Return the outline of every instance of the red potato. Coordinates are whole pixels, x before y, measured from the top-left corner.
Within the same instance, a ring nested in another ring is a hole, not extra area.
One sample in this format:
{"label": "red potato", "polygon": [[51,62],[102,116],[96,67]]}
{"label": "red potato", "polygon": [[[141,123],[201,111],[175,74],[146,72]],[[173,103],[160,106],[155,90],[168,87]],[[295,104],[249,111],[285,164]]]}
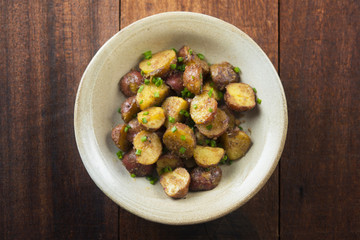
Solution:
{"label": "red potato", "polygon": [[126,124],[119,124],[113,128],[111,136],[116,146],[120,149],[125,152],[130,148],[130,144],[127,140],[127,133],[125,129],[126,128]]}
{"label": "red potato", "polygon": [[130,174],[135,174],[135,176],[141,177],[151,175],[155,167],[155,165],[154,164],[150,165],[144,165],[137,162],[136,159],[135,151],[133,148],[132,150],[124,155],[122,162],[125,167]]}
{"label": "red potato", "polygon": [[202,89],[203,79],[203,73],[202,69],[200,65],[192,64],[193,65],[186,66],[183,76],[183,85],[192,93],[196,95],[200,94]]}
{"label": "red potato", "polygon": [[207,62],[203,60],[200,59],[192,49],[188,46],[183,46],[178,52],[178,56],[183,58],[183,62],[187,65],[191,65],[193,64],[200,65],[202,69],[204,75],[207,75],[209,72],[209,66]]}
{"label": "red potato", "polygon": [[243,83],[231,83],[226,86],[226,91],[224,99],[225,99],[225,102],[229,109],[240,112],[247,111],[253,109],[256,105],[255,98],[255,94],[253,88],[247,84]]}
{"label": "red potato", "polygon": [[215,85],[219,90],[223,90],[228,84],[238,82],[240,81],[240,78],[238,74],[233,70],[234,68],[230,63],[226,62],[221,62],[223,63],[215,64],[211,65],[210,68],[211,77]]}
{"label": "red potato", "polygon": [[128,124],[129,128],[127,134],[127,141],[132,142],[137,133],[142,132],[140,131],[145,130],[145,127],[140,124],[137,119],[138,118],[133,118]]}
{"label": "red potato", "polygon": [[191,174],[191,180],[189,188],[190,188],[190,191],[198,191],[209,190],[213,189],[218,186],[222,176],[222,171],[220,167],[218,166],[214,166],[216,167],[212,167],[206,168],[198,167],[192,170],[190,176]]}
{"label": "red potato", "polygon": [[140,72],[139,72],[135,70],[132,70],[126,74],[120,79],[119,84],[120,91],[127,97],[135,96],[137,93],[138,88],[143,84],[144,80],[144,79]]}
{"label": "red potato", "polygon": [[136,100],[136,96],[133,96],[126,99],[121,106],[121,116],[123,120],[127,123],[134,118],[135,118],[137,113],[140,112],[140,108],[137,105]]}
{"label": "red potato", "polygon": [[183,81],[183,73],[181,72],[180,72],[175,71],[171,72],[165,81],[167,85],[169,85],[171,89],[175,91],[177,95],[180,95],[182,90],[184,90]]}

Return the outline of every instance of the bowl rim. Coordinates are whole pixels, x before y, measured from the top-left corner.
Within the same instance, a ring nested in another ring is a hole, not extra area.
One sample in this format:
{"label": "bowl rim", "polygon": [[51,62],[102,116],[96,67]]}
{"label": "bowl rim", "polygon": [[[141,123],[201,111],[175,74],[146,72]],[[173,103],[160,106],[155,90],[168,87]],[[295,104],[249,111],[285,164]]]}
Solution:
{"label": "bowl rim", "polygon": [[[282,154],[285,144],[288,126],[288,115],[286,97],[280,78],[274,66],[266,54],[254,40],[241,30],[235,26],[221,19],[201,13],[182,11],[172,11],[155,14],[135,21],[119,31],[106,41],[91,59],[82,76],[77,90],[74,108],[74,128],[76,144],[82,161],[90,177],[101,191],[119,206],[136,215],[149,221],[173,225],[185,225],[202,223],[216,219],[226,215],[232,212],[240,207],[250,200],[254,195],[260,191],[266,183],[275,170]],[[188,219],[181,221],[178,220],[180,219],[164,221],[164,219],[152,218],[141,212],[126,207],[109,193],[103,183],[95,176],[90,167],[90,163],[87,162],[86,157],[85,150],[81,140],[80,126],[83,114],[80,110],[80,105],[81,91],[87,75],[95,61],[96,58],[103,52],[107,45],[120,35],[138,25],[143,24],[149,21],[156,20],[164,18],[184,16],[207,19],[212,21],[216,21],[225,26],[232,31],[243,36],[251,44],[262,54],[276,76],[276,80],[280,88],[282,103],[282,108],[284,119],[282,119],[282,131],[279,148],[278,148],[276,156],[266,174],[261,179],[255,188],[251,189],[244,199],[229,207],[227,207],[225,211],[222,211],[204,218],[194,220]]]}

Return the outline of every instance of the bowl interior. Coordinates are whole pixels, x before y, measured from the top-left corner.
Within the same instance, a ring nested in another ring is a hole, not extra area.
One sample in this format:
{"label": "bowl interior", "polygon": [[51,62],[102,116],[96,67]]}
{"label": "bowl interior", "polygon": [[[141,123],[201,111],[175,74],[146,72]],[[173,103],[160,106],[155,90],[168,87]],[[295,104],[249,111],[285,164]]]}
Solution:
{"label": "bowl interior", "polygon": [[[97,53],[84,73],[78,92],[75,108],[75,132],[79,151],[85,166],[91,177],[102,191],[120,206],[141,217],[154,221],[170,224],[187,224],[203,222],[222,216],[242,205],[261,188],[275,169],[285,141],[287,122],[286,99],[278,75],[268,58],[258,46],[245,34],[233,26],[218,19],[201,14],[177,12],[156,15],[141,20],[125,28],[109,40]],[[144,178],[131,178],[116,155],[117,150],[111,139],[111,128],[123,121],[117,110],[125,99],[118,89],[118,80],[141,60],[143,52],[150,50],[154,52],[172,48],[178,49],[185,44],[204,55],[209,63],[227,61],[241,69],[241,81],[256,88],[258,97],[262,99],[262,103],[255,110],[244,114],[242,127],[251,137],[253,144],[246,156],[229,166],[222,166],[223,176],[218,187],[210,191],[189,193],[186,199],[174,200],[166,196],[158,182],[154,187]]]}

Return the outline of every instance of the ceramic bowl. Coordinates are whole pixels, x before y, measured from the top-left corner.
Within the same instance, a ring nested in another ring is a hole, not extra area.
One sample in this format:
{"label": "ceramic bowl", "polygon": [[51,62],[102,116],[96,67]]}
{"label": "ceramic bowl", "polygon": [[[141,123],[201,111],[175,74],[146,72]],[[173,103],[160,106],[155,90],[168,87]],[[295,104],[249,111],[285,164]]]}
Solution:
{"label": "ceramic bowl", "polygon": [[[149,220],[162,223],[178,225],[200,223],[221,217],[240,207],[257,193],[270,177],[276,167],[283,149],[287,130],[287,109],[285,95],[278,74],[267,56],[251,38],[233,25],[213,17],[197,13],[181,12],[168,12],[144,18],[123,29],[106,42],[91,60],[84,73],[79,86],[76,99],[74,123],[77,146],[83,162],[89,174],[99,188],[118,205],[132,213]],[[190,192],[185,199],[175,200],[167,197],[159,183],[152,185],[144,178],[132,178],[116,155],[118,150],[111,140],[111,131],[114,126],[122,122],[118,109],[125,98],[118,89],[118,80],[142,59],[142,53],[148,50],[155,52],[172,48],[178,49],[185,44],[205,55],[207,62],[214,63],[227,61],[241,69],[241,81],[256,88],[258,96],[263,102],[253,110],[244,114],[242,127],[251,137],[253,144],[246,156],[229,166],[222,166],[223,173],[221,183],[212,191]]]}

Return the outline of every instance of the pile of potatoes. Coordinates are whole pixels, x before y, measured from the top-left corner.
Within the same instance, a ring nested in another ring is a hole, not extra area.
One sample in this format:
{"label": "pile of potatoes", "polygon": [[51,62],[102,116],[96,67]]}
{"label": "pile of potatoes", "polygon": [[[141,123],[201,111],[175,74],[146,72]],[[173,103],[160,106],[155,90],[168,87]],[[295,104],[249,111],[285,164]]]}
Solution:
{"label": "pile of potatoes", "polygon": [[[256,105],[256,98],[254,89],[247,84],[240,83],[239,68],[235,68],[228,62],[209,65],[202,54],[197,54],[188,46],[184,46],[178,51],[172,49],[153,54],[149,51],[144,54],[144,60],[120,79],[119,86],[120,90],[127,98],[121,105],[121,116],[125,123],[115,126],[112,131],[112,139],[119,149],[118,156],[132,177],[154,176],[155,172],[160,178],[160,182],[166,194],[173,198],[184,198],[189,191],[195,191],[210,190],[216,187],[220,182],[222,174],[219,164],[232,161],[243,157],[251,146],[251,138],[239,128],[239,122],[235,114],[253,109]],[[154,183],[154,177],[150,177]]]}

